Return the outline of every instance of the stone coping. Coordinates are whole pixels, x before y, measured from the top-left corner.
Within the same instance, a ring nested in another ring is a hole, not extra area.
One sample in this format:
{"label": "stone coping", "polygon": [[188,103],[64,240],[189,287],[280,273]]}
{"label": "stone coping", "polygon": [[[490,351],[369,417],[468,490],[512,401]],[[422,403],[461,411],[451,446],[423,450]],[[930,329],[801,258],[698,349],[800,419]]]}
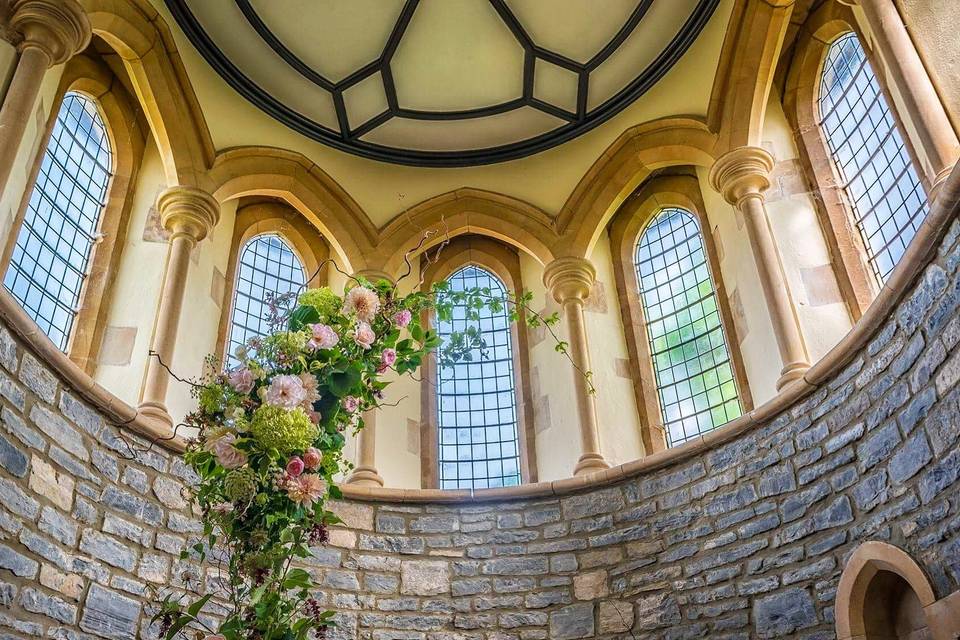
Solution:
{"label": "stone coping", "polygon": [[[503,501],[562,495],[605,486],[687,460],[727,442],[780,414],[801,399],[815,391],[854,358],[886,320],[935,252],[952,219],[960,214],[960,164],[957,164],[941,187],[934,203],[900,262],[872,304],[845,337],[807,371],[802,378],[787,385],[775,396],[755,409],[717,429],[672,448],[595,473],[558,480],[494,489],[464,490],[410,489],[340,485],[344,498],[352,500],[418,503],[459,503]],[[173,436],[165,425],[139,414],[137,410],[100,385],[52,343],[5,288],[0,293],[0,318],[81,396],[121,426],[147,438],[175,453],[182,453],[187,445],[183,437]]]}

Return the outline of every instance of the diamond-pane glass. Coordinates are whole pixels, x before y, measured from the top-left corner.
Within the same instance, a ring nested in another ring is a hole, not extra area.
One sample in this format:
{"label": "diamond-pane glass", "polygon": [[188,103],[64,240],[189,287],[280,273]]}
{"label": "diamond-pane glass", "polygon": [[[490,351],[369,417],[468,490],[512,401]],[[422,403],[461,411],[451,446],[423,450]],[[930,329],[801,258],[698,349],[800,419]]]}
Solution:
{"label": "diamond-pane glass", "polygon": [[82,287],[87,274],[111,175],[112,154],[106,128],[94,102],[82,95],[72,92],[65,94],[41,162],[4,280],[5,286],[52,341],[62,350],[67,349],[74,320],[79,306]]}
{"label": "diamond-pane glass", "polygon": [[302,287],[306,280],[304,269],[299,259],[290,247],[280,236],[273,234],[263,234],[250,239],[244,246],[241,252],[237,270],[230,338],[227,357],[233,363],[236,348],[244,344],[251,338],[263,336],[269,333],[267,293],[279,295],[295,291]]}
{"label": "diamond-pane glass", "polygon": [[635,265],[656,381],[660,408],[669,447],[673,446],[711,430],[741,415],[741,406],[698,220],[690,212],[675,207],[661,210],[642,233],[635,252]]}
{"label": "diamond-pane glass", "polygon": [[[508,311],[494,313],[488,309],[479,310],[479,319],[469,319],[466,305],[455,305],[451,321],[438,321],[437,332],[445,340],[454,331],[462,332],[469,326],[478,327],[487,345],[487,353],[471,352],[471,360],[446,367],[438,366],[437,387],[439,426],[439,482],[442,489],[486,488],[518,485],[521,481],[512,341]],[[488,288],[494,296],[506,296],[505,286],[494,275],[476,266],[468,266],[453,274],[448,281],[452,291],[462,291],[472,288]]]}
{"label": "diamond-pane glass", "polygon": [[819,104],[822,130],[826,138],[868,255],[869,262],[878,281],[883,283],[899,261],[928,211],[927,199],[901,134],[857,36],[849,32],[835,41],[828,50],[821,79]]}

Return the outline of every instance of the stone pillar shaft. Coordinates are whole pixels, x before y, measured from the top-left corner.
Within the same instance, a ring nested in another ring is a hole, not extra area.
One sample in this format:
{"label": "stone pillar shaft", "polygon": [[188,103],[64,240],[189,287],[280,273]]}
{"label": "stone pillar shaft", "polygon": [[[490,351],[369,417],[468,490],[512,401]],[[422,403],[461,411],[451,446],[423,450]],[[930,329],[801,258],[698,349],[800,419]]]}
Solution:
{"label": "stone pillar shaft", "polygon": [[41,87],[44,75],[50,67],[64,62],[89,44],[91,30],[87,17],[75,0],[18,0],[13,3],[9,25],[11,30],[23,38],[17,47],[20,54],[15,71],[0,111],[0,194],[5,189]]}
{"label": "stone pillar shaft", "polygon": [[[379,474],[376,467],[376,421],[377,413],[375,409],[364,412],[363,416],[364,428],[360,430],[357,436],[357,443],[358,451],[357,466],[347,480],[347,483],[363,486],[384,486],[384,480]],[[393,278],[384,272],[373,270],[361,270],[355,275],[364,277],[374,283],[382,279],[393,282]]]}
{"label": "stone pillar shaft", "polygon": [[556,301],[561,305],[568,333],[569,353],[573,363],[581,370],[572,372],[578,411],[581,446],[581,455],[573,471],[574,475],[593,473],[609,468],[600,451],[597,413],[594,396],[588,382],[581,373],[590,371],[590,360],[583,306],[595,280],[595,269],[587,259],[573,257],[557,258],[544,269],[544,282]]}
{"label": "stone pillar shaft", "polygon": [[176,186],[168,189],[160,194],[157,204],[163,226],[171,232],[164,278],[151,348],[156,355],[149,358],[139,409],[144,415],[154,418],[172,427],[173,422],[166,407],[166,394],[169,382],[169,373],[163,365],[171,366],[174,353],[192,251],[196,244],[210,233],[219,219],[219,205],[213,197],[198,189]]}
{"label": "stone pillar shaft", "polygon": [[769,186],[769,173],[773,167],[773,159],[765,150],[755,147],[739,147],[720,157],[711,169],[710,180],[714,188],[723,194],[725,199],[737,208],[744,217],[757,269],[782,363],[782,370],[776,385],[777,390],[802,377],[809,365],[797,316],[791,299],[789,287],[769,224],[763,193]]}
{"label": "stone pillar shaft", "polygon": [[914,124],[918,135],[921,155],[929,162],[933,174],[931,182],[931,198],[946,178],[960,154],[960,143],[951,125],[934,86],[913,43],[893,0],[860,0],[867,22],[885,61],[891,77],[905,106],[907,119]]}

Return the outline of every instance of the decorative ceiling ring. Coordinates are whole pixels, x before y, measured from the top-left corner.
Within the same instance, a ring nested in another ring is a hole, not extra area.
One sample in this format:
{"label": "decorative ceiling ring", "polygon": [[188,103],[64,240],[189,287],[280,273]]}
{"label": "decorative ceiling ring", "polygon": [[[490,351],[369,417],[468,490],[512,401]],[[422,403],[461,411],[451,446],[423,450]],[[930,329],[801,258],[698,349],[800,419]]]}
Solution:
{"label": "decorative ceiling ring", "polygon": [[[478,100],[464,108],[407,103],[411,94],[419,100],[409,67],[398,60],[398,53],[420,44],[426,24],[435,25],[438,10],[454,14],[450,4],[432,5],[415,0],[405,0],[382,46],[371,60],[337,79],[304,58],[305,44],[290,41],[289,33],[301,33],[282,22],[301,18],[279,17],[269,4],[253,0],[198,5],[187,0],[166,0],[167,6],[188,38],[219,75],[250,102],[299,133],[338,149],[376,160],[415,166],[452,167],[489,164],[529,156],[575,138],[610,119],[650,89],[685,53],[716,10],[720,0],[636,0],[624,17],[585,60],[543,45],[531,34],[543,25],[525,23],[507,0],[487,0],[486,19],[508,36],[510,51],[496,60],[517,78],[515,94],[488,101]],[[304,85],[277,91],[266,68]],[[226,39],[242,39],[260,54],[254,63]],[[296,104],[305,94],[318,98]],[[418,31],[416,22],[424,11],[433,12],[421,19]],[[361,84],[365,103],[358,107]],[[288,35],[277,34],[277,22]],[[217,25],[229,21],[230,29]],[[450,72],[441,62],[441,72]]]}

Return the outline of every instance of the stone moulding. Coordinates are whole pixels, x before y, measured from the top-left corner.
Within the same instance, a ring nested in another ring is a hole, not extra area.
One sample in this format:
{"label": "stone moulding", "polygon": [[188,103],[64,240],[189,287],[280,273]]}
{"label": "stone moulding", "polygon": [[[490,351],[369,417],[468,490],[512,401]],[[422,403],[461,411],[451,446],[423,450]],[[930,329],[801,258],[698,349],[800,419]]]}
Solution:
{"label": "stone moulding", "polygon": [[[724,426],[677,447],[657,452],[643,458],[595,473],[563,479],[495,489],[466,490],[407,489],[342,485],[345,500],[421,503],[455,503],[501,501],[563,495],[604,486],[683,462],[730,441],[781,413],[818,389],[835,375],[863,349],[906,294],[936,251],[951,222],[960,215],[960,163],[944,183],[927,216],[897,267],[872,304],[853,328],[832,350],[805,372],[804,377],[789,384],[770,400]],[[97,383],[50,342],[7,291],[3,289],[0,293],[0,317],[12,331],[72,388],[103,413],[128,429],[176,453],[185,451],[184,438],[174,436],[166,426],[140,414],[132,407]]]}

